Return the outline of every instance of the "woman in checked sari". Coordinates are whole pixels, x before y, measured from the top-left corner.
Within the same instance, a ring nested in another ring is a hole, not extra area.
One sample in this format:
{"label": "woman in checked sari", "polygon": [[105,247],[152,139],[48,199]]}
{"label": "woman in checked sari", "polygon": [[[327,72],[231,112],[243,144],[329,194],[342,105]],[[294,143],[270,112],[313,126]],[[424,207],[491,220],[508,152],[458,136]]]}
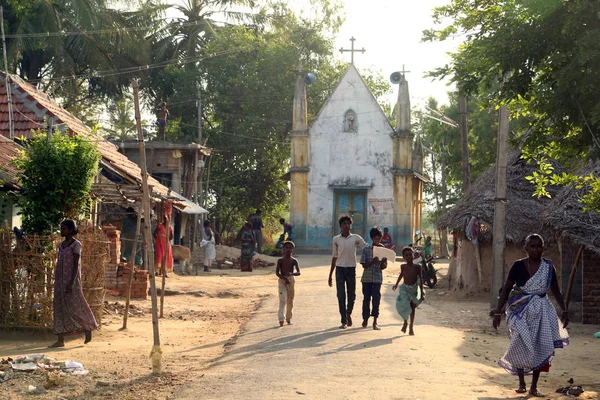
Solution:
{"label": "woman in checked sari", "polygon": [[[556,348],[562,348],[568,344],[568,334],[565,328],[568,323],[568,313],[557,280],[555,268],[549,260],[542,258],[544,242],[540,235],[532,234],[527,237],[525,247],[528,257],[515,262],[511,268],[498,302],[498,308],[493,313],[493,327],[497,329],[501,320],[501,311],[506,303],[506,319],[510,343],[505,355],[497,362],[510,373],[519,376],[519,388],[515,391],[522,394],[527,391],[524,375],[533,373],[532,381],[529,393],[536,397],[544,397],[537,389],[537,383],[541,371],[548,372]],[[561,310],[561,322],[554,307],[546,295],[550,289]]]}

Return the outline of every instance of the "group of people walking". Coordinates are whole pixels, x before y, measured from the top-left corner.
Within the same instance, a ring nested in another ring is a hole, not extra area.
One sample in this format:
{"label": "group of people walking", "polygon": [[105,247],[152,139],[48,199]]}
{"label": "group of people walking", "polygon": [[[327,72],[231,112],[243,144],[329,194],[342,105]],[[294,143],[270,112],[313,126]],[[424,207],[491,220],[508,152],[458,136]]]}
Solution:
{"label": "group of people walking", "polygon": [[[568,324],[568,313],[559,286],[555,268],[551,261],[542,257],[544,242],[540,235],[532,234],[525,239],[525,249],[527,257],[516,261],[511,268],[501,293],[496,310],[490,312],[495,330],[499,327],[502,315],[506,315],[507,329],[510,340],[509,347],[498,363],[510,373],[518,376],[519,384],[516,393],[527,393],[525,375],[533,374],[529,395],[536,397],[544,397],[537,388],[540,373],[549,371],[556,348],[562,348],[570,342],[566,328]],[[339,220],[341,233],[332,239],[333,255],[327,284],[332,288],[335,274],[336,291],[341,322],[340,329],[345,329],[353,325],[352,315],[356,296],[356,248],[364,249],[359,263],[363,266],[361,279],[363,296],[362,311],[362,328],[367,327],[372,316],[374,330],[380,330],[378,323],[383,273],[389,261],[384,257],[377,258],[375,249],[383,246],[384,233],[376,226],[370,230],[371,244],[367,244],[361,236],[351,233],[352,217],[342,216]],[[396,309],[404,321],[401,331],[405,333],[408,327],[409,335],[414,335],[415,309],[425,299],[421,266],[413,263],[413,249],[407,246],[402,249],[402,256],[405,262],[400,268],[400,274],[392,289],[400,289],[396,301]],[[279,323],[282,327],[285,321],[291,324],[295,285],[294,277],[300,275],[298,261],[292,257],[294,244],[287,241],[284,245],[284,256],[277,263],[276,275],[279,279]],[[560,319],[553,305],[546,295],[550,290],[561,310]]]}
{"label": "group of people walking", "polygon": [[[540,373],[549,370],[556,348],[562,348],[570,342],[566,328],[568,324],[568,311],[561,293],[555,268],[551,261],[542,257],[544,242],[541,236],[533,234],[526,238],[525,247],[527,257],[516,261],[511,268],[500,295],[497,308],[490,313],[493,318],[492,326],[496,329],[500,326],[501,318],[505,313],[510,343],[508,349],[498,363],[510,373],[519,376],[518,394],[527,392],[524,376],[530,372],[533,376],[529,392],[532,396],[543,397],[537,388]],[[363,268],[361,280],[363,296],[362,311],[362,327],[368,326],[369,320],[373,316],[372,329],[379,330],[378,320],[384,271],[387,267],[388,259],[375,255],[377,247],[382,247],[383,232],[376,226],[370,230],[371,244],[367,244],[361,236],[351,233],[352,217],[342,216],[339,220],[341,233],[332,239],[333,252],[328,280],[328,286],[332,287],[335,273],[336,290],[341,321],[340,330],[353,326],[352,316],[356,295],[356,248],[364,249],[359,262]],[[55,276],[53,305],[54,311],[54,330],[59,339],[51,347],[63,347],[65,335],[85,333],[85,343],[92,341],[92,331],[99,327],[83,295],[81,280],[81,243],[75,237],[79,232],[73,220],[64,220],[60,227],[61,235],[66,239],[60,244]],[[404,321],[402,331],[414,335],[415,309],[425,299],[420,265],[414,264],[412,247],[404,247],[401,252],[405,263],[401,265],[400,274],[392,290],[400,289],[396,301],[396,309]],[[293,241],[284,241],[283,246],[283,257],[278,260],[276,268],[279,292],[279,306],[278,317],[280,326],[292,323],[295,288],[295,277],[300,275],[299,262],[292,256],[295,247]],[[242,237],[242,257],[246,253],[245,262],[251,261],[250,247],[254,253],[255,239],[250,222],[245,227]],[[209,221],[205,221],[202,240],[214,246],[214,236]],[[561,310],[560,319],[547,295],[548,290],[552,293]],[[157,243],[163,238],[158,236]]]}

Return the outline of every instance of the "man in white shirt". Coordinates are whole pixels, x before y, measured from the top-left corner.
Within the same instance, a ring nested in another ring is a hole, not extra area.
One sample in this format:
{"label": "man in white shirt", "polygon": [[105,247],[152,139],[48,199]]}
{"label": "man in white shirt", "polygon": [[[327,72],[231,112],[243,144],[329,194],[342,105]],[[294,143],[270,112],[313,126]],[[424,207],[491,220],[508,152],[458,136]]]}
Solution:
{"label": "man in white shirt", "polygon": [[356,247],[364,248],[367,244],[360,235],[350,233],[352,225],[352,218],[349,216],[343,216],[339,219],[339,223],[342,233],[333,238],[333,254],[328,283],[331,288],[333,284],[333,272],[336,271],[336,288],[341,319],[341,324],[340,329],[346,329],[347,326],[352,326],[352,320],[351,316],[353,309],[356,296]]}

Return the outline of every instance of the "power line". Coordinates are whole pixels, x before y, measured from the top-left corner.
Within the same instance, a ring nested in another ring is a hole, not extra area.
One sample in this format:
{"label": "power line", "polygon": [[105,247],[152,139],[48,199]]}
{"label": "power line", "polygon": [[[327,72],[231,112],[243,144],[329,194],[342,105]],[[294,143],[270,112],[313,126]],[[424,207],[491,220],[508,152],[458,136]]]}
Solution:
{"label": "power line", "polygon": [[193,57],[187,57],[180,60],[169,60],[158,63],[120,69],[100,71],[90,74],[69,75],[58,77],[27,80],[28,83],[53,82],[59,82],[79,79],[84,78],[105,78],[125,74],[129,74],[168,66],[175,65],[181,65],[201,61],[219,56],[236,53],[240,51],[253,49],[256,46],[247,46],[223,51],[201,56]]}
{"label": "power line", "polygon": [[[149,26],[114,28],[108,29],[91,30],[87,31],[85,30],[58,32],[46,32],[22,34],[13,34],[5,35],[6,38],[12,38],[16,39],[21,38],[34,38],[55,37],[89,35],[97,35],[113,33],[121,33],[143,31],[157,30],[156,25],[147,25]],[[201,25],[207,23],[204,21],[198,21],[196,22],[181,22],[172,28],[181,28]],[[170,28],[170,26],[166,26],[158,29],[163,29]],[[166,18],[163,20],[170,19],[176,19],[174,18]]]}

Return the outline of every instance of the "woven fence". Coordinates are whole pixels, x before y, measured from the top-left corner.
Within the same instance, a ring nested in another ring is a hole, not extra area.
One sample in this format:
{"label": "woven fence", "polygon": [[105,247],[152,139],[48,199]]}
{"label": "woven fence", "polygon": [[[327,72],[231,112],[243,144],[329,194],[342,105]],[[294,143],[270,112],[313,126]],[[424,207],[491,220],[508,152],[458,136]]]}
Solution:
{"label": "woven fence", "polygon": [[[18,239],[13,231],[5,227],[0,230],[0,327],[6,328],[53,329],[53,306],[54,274],[59,245],[62,238],[56,235],[45,236],[35,235],[25,235]],[[82,242],[82,284],[84,295],[93,311],[98,323],[102,323],[104,288],[103,286],[104,270],[108,257],[108,242],[100,229],[88,229],[82,231],[77,238]]]}

